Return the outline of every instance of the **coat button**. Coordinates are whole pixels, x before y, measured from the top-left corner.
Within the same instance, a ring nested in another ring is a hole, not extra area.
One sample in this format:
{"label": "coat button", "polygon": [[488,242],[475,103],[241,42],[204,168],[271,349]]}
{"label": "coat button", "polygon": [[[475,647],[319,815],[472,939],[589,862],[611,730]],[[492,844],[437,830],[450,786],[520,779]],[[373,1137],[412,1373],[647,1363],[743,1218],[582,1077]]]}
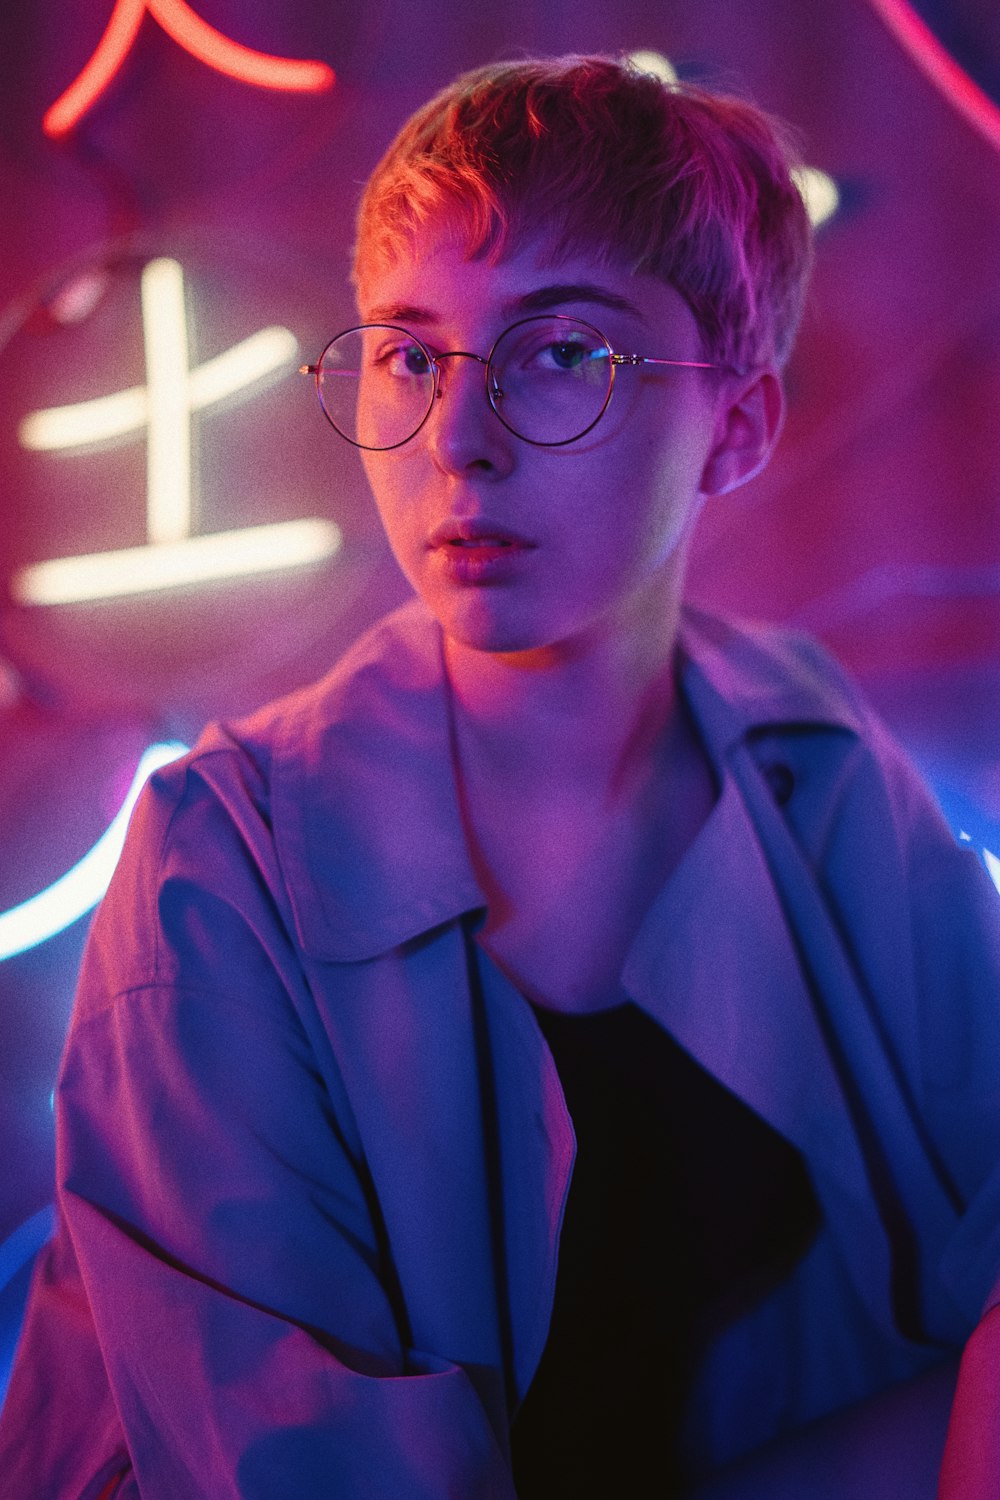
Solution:
{"label": "coat button", "polygon": [[793,772],[789,766],[781,762],[770,762],[763,767],[763,773],[777,804],[782,807],[787,804],[793,792],[795,783]]}

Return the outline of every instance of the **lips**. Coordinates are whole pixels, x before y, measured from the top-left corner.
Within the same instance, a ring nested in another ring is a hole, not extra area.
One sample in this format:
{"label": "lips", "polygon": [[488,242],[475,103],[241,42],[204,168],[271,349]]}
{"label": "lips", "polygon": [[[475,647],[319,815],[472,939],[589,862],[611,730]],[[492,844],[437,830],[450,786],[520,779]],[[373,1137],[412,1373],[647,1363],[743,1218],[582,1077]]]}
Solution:
{"label": "lips", "polygon": [[429,546],[433,551],[443,548],[472,551],[479,549],[527,549],[535,546],[528,539],[509,528],[500,525],[487,518],[450,518],[434,529],[429,539]]}
{"label": "lips", "polygon": [[528,561],[537,545],[519,533],[484,516],[472,518],[448,518],[430,533],[428,544],[435,576],[449,586],[463,591],[513,586],[523,581]]}

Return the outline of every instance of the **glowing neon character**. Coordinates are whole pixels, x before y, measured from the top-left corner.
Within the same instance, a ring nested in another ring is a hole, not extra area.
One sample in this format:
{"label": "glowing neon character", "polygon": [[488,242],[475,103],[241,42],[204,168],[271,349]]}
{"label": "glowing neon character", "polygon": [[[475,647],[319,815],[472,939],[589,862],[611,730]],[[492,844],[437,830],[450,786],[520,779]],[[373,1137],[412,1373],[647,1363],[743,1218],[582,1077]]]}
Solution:
{"label": "glowing neon character", "polygon": [[280,58],[246,47],[221,33],[196,14],[184,0],[115,0],[113,12],[95,51],[74,82],[46,112],[41,125],[46,135],[57,139],[69,133],[84,114],[109,87],[131,49],[147,10],[172,39],[199,60],[222,74],[258,87],[291,92],[324,92],[336,81],[332,69],[323,62]]}
{"label": "glowing neon character", "polygon": [[266,328],[197,367],[190,367],[182,266],[175,260],[162,257],[144,266],[141,281],[142,318],[146,357],[147,384],[85,402],[30,413],[19,426],[20,443],[31,451],[55,451],[83,447],[147,430],[147,545],[36,563],[22,569],[13,579],[12,592],[19,603],[39,605],[75,603],[297,566],[329,557],[339,549],[342,535],[333,523],[316,517],[199,536],[192,535],[190,416],[294,361],[299,347],[291,330],[277,326]]}

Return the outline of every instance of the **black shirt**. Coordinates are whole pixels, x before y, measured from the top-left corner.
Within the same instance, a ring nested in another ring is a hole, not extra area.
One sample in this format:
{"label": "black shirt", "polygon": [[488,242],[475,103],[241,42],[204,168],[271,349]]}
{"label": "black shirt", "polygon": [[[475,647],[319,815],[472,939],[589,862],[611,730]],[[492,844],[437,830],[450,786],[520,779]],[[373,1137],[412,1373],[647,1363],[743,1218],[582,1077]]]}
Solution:
{"label": "black shirt", "polygon": [[676,1443],[686,1394],[705,1342],[788,1274],[817,1227],[819,1210],[803,1163],[796,1149],[706,1071],[639,1007],[627,1004],[594,1013],[571,1015],[534,1008],[555,1060],[577,1138],[577,1154],[562,1233],[553,1315],[542,1361],[512,1428],[514,1478],[520,1500],[584,1500],[677,1495],[683,1479]]}

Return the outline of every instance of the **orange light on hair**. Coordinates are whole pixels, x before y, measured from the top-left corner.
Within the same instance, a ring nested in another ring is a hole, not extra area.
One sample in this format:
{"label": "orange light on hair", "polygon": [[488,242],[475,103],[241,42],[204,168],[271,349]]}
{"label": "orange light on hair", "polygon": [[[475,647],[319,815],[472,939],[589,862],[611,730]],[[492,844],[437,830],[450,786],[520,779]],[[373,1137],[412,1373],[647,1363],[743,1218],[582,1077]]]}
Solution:
{"label": "orange light on hair", "polygon": [[95,51],[74,82],[46,112],[41,125],[45,134],[55,139],[70,133],[83,115],[109,87],[131,49],[146,10],[175,42],[213,70],[248,84],[277,91],[318,93],[329,89],[336,79],[332,69],[323,62],[281,58],[252,49],[229,38],[198,16],[184,0],[115,0],[113,12]]}

